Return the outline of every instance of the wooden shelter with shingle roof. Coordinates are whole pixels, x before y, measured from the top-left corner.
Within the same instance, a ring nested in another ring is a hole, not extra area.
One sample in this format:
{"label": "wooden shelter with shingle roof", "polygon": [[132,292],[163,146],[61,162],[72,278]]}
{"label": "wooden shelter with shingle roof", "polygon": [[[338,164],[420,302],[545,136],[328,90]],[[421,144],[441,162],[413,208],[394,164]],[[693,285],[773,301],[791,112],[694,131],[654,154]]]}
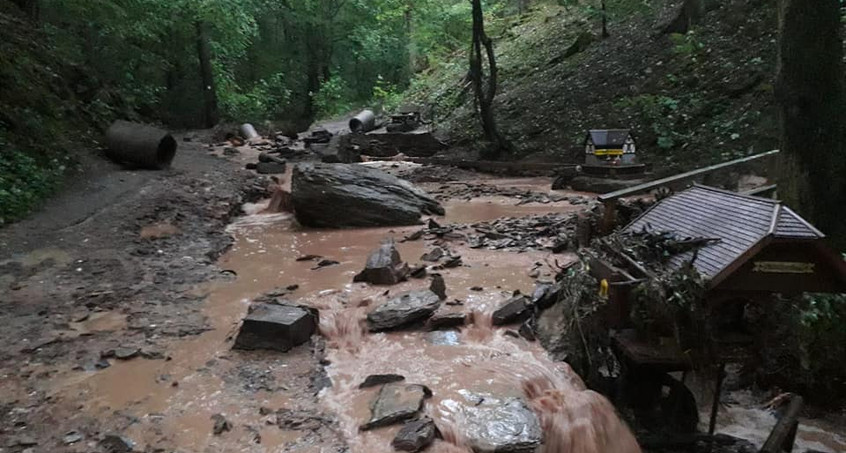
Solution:
{"label": "wooden shelter with shingle roof", "polygon": [[670,232],[682,238],[710,238],[715,240],[697,250],[681,254],[672,258],[671,265],[679,266],[690,262],[708,282],[710,291],[746,291],[772,293],[826,292],[846,292],[846,262],[825,244],[824,234],[778,200],[751,196],[700,185],[695,185],[654,205],[626,227],[623,231],[634,232],[646,229],[655,232]]}

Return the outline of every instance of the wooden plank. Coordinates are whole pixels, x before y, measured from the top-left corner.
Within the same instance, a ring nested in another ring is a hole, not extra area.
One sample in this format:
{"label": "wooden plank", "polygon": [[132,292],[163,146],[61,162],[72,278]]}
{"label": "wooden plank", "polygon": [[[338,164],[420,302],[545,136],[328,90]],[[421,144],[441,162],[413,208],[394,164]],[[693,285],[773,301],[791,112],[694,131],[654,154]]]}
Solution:
{"label": "wooden plank", "polygon": [[598,200],[605,202],[615,200],[622,197],[634,195],[673,183],[682,181],[700,176],[722,169],[753,161],[778,154],[780,150],[773,150],[763,153],[702,168],[638,185],[633,187],[612,192],[598,196]]}
{"label": "wooden plank", "polygon": [[803,405],[803,397],[796,395],[791,400],[787,409],[774,427],[766,441],[762,447],[759,453],[773,453],[792,452],[796,433],[798,426],[798,417]]}

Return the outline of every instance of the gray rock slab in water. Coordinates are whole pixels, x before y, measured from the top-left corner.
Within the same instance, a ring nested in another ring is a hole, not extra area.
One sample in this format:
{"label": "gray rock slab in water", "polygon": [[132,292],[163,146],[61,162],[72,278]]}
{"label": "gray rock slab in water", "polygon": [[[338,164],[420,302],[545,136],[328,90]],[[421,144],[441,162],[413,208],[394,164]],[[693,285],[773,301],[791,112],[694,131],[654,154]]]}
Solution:
{"label": "gray rock slab in water", "polygon": [[434,313],[440,305],[440,299],[435,293],[429,290],[423,290],[404,293],[378,306],[367,315],[367,321],[368,329],[373,332],[388,330],[396,328],[419,321],[423,321]]}
{"label": "gray rock slab in water", "polygon": [[492,318],[493,325],[504,325],[514,323],[526,319],[530,313],[531,306],[529,298],[521,294],[517,294],[507,300],[504,304],[493,313]]}
{"label": "gray rock slab in water", "polygon": [[279,163],[275,162],[260,162],[256,164],[256,169],[257,173],[262,174],[278,174],[285,173],[286,169],[286,164]]}
{"label": "gray rock slab in water", "polygon": [[435,424],[431,418],[426,417],[419,420],[410,421],[403,426],[392,441],[392,445],[395,450],[401,451],[416,452],[425,448],[434,441],[436,430]]}
{"label": "gray rock slab in water", "polygon": [[444,209],[437,201],[412,184],[377,169],[355,164],[299,164],[293,169],[291,194],[297,220],[304,226],[333,228],[363,226],[391,226],[420,224],[422,215],[444,215]]}
{"label": "gray rock slab in water", "polygon": [[534,412],[520,399],[510,399],[502,401],[486,401],[478,406],[465,408],[466,422],[464,434],[475,453],[524,453],[535,452],[542,441],[542,431],[538,420]]}
{"label": "gray rock slab in water", "polygon": [[464,326],[466,322],[466,316],[464,313],[446,312],[436,312],[428,321],[427,325],[430,330],[438,330]]}
{"label": "gray rock slab in water", "polygon": [[365,388],[391,383],[397,382],[405,380],[404,376],[397,374],[376,374],[367,376],[363,382],[359,386],[360,389]]}
{"label": "gray rock slab in water", "polygon": [[294,305],[282,305],[259,303],[251,306],[236,338],[233,348],[246,350],[263,349],[270,349],[285,352],[298,345],[306,342],[316,330],[318,323],[316,310]]}
{"label": "gray rock slab in water", "polygon": [[354,282],[366,282],[379,285],[391,285],[406,280],[410,272],[408,265],[402,262],[400,255],[393,242],[389,241],[382,244],[369,255],[364,269],[354,277]]}
{"label": "gray rock slab in water", "polygon": [[424,399],[431,396],[431,391],[423,385],[411,384],[391,383],[383,386],[371,404],[371,419],[365,424],[361,426],[360,430],[368,430],[397,423],[415,417],[422,408]]}

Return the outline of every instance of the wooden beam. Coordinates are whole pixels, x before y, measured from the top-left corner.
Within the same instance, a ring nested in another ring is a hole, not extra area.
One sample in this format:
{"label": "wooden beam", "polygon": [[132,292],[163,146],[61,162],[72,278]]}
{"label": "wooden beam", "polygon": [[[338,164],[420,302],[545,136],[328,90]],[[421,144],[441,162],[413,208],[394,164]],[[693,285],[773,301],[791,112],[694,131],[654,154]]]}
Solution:
{"label": "wooden beam", "polygon": [[763,158],[778,154],[780,150],[772,150],[767,152],[706,167],[680,174],[645,183],[632,187],[604,194],[599,196],[598,200],[604,202],[615,200],[622,197],[634,195],[673,183],[683,181],[707,174],[718,170],[754,161]]}
{"label": "wooden beam", "polygon": [[766,441],[762,447],[759,453],[775,453],[792,452],[796,435],[798,428],[798,417],[803,405],[803,398],[795,394],[791,400],[786,410],[774,427]]}

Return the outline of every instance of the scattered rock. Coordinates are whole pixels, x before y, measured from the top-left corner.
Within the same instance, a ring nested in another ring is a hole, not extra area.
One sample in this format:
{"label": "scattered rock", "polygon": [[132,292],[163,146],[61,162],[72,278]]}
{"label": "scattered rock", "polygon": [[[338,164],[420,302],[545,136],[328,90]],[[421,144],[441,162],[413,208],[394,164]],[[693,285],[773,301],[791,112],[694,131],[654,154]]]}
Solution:
{"label": "scattered rock", "polygon": [[214,422],[213,429],[213,434],[217,436],[232,429],[232,424],[221,414],[215,414],[211,416],[211,420]]}
{"label": "scattered rock", "polygon": [[114,357],[121,360],[128,360],[138,356],[141,352],[139,348],[131,347],[119,347],[114,350]]}
{"label": "scattered rock", "polygon": [[232,156],[239,155],[240,151],[235,148],[231,147],[224,147],[223,150],[223,155],[226,156]]}
{"label": "scattered rock", "polygon": [[440,302],[439,296],[430,290],[408,292],[388,301],[377,307],[367,315],[367,324],[370,331],[374,332],[392,329],[425,319],[432,315],[439,306]]}
{"label": "scattered rock", "polygon": [[276,414],[276,422],[279,427],[286,430],[309,431],[316,431],[322,426],[330,424],[331,421],[314,412],[300,410],[286,409],[280,409]]}
{"label": "scattered rock", "polygon": [[380,170],[360,165],[330,164],[299,164],[294,169],[292,179],[292,198],[297,220],[305,226],[335,228],[357,226],[376,226],[411,225],[420,223],[420,217],[425,214],[444,214],[444,209],[439,203],[424,192],[407,181],[401,180]]}
{"label": "scattered rock", "polygon": [[405,380],[404,376],[396,374],[376,374],[367,376],[363,382],[359,386],[360,389],[365,388],[386,384],[397,382]]}
{"label": "scattered rock", "polygon": [[433,442],[436,434],[436,428],[432,418],[425,417],[418,420],[410,421],[403,426],[392,441],[392,445],[395,450],[412,452],[416,452],[425,448]]}
{"label": "scattered rock", "polygon": [[427,324],[430,330],[435,330],[446,329],[463,326],[466,322],[466,315],[463,313],[446,313],[443,312],[439,313],[435,313],[429,320]]}
{"label": "scattered rock", "polygon": [[440,300],[445,300],[447,296],[446,295],[446,289],[445,282],[443,278],[440,274],[432,274],[432,278],[429,289],[433,292],[438,296]]}
{"label": "scattered rock", "polygon": [[263,349],[268,349],[286,352],[295,346],[306,342],[316,330],[318,323],[317,311],[306,307],[291,305],[275,305],[260,303],[251,306],[247,315],[235,340],[233,348],[246,350]]}
{"label": "scattered rock", "polygon": [[431,218],[430,218],[427,223],[427,228],[430,229],[439,229],[442,227],[441,226],[438,222]]}
{"label": "scattered rock", "polygon": [[531,304],[528,298],[518,292],[511,298],[501,305],[502,306],[493,313],[492,318],[493,325],[499,326],[518,322],[526,319],[530,313]]}
{"label": "scattered rock", "polygon": [[132,440],[118,434],[106,434],[99,443],[100,447],[108,453],[129,453],[133,451],[135,444]]}
{"label": "scattered rock", "polygon": [[378,285],[392,285],[405,280],[410,272],[407,264],[402,262],[400,255],[393,242],[394,241],[387,241],[369,255],[364,269],[354,277],[353,282],[366,282]]}
{"label": "scattered rock", "polygon": [[427,274],[427,266],[423,265],[420,265],[416,267],[411,269],[409,273],[410,277],[420,279],[420,278],[424,278]]}
{"label": "scattered rock", "polygon": [[532,326],[528,319],[520,326],[518,331],[521,336],[528,341],[532,342],[536,340],[535,330]]}
{"label": "scattered rock", "polygon": [[509,329],[508,329],[504,331],[504,335],[509,336],[515,338],[520,338],[520,337],[519,333],[513,330]]}
{"label": "scattered rock", "polygon": [[323,256],[308,254],[310,255],[306,255],[298,257],[295,261],[301,262],[304,261],[311,261],[320,259]]}
{"label": "scattered rock", "polygon": [[424,261],[435,262],[441,259],[445,254],[444,250],[439,247],[435,247],[435,248],[421,256],[421,260]]}
{"label": "scattered rock", "polygon": [[462,306],[464,305],[463,301],[462,301],[458,299],[454,299],[456,300],[448,301],[445,304],[449,306]]}
{"label": "scattered rock", "polygon": [[463,264],[462,261],[462,257],[460,256],[451,256],[448,260],[438,267],[445,269],[458,267]]}
{"label": "scattered rock", "polygon": [[403,241],[414,241],[418,240],[423,237],[425,233],[425,229],[420,229],[409,235],[404,238]]}
{"label": "scattered rock", "polygon": [[316,265],[316,266],[311,268],[311,270],[317,270],[325,267],[332,266],[340,264],[340,262],[334,260],[326,259],[321,259]]}
{"label": "scattered rock", "polygon": [[371,404],[371,419],[359,429],[368,430],[379,427],[386,426],[415,417],[422,408],[424,399],[431,396],[431,391],[425,386],[414,384],[407,384],[391,383],[383,386]]}
{"label": "scattered rock", "polygon": [[561,289],[561,285],[558,282],[557,284],[537,282],[531,298],[533,304],[542,310],[550,307],[557,302],[559,293]]}
{"label": "scattered rock", "polygon": [[484,290],[484,288],[480,286],[474,286],[469,289],[472,291],[480,292]]}
{"label": "scattered rock", "polygon": [[70,431],[64,435],[62,442],[66,445],[70,445],[78,442],[84,439],[84,436],[80,432],[73,430],[75,431]]}
{"label": "scattered rock", "polygon": [[466,422],[464,435],[474,452],[481,453],[526,453],[535,452],[542,441],[542,432],[537,418],[534,412],[528,408],[522,400],[516,399],[504,400],[506,401],[485,400],[477,406],[465,408],[465,418]]}

